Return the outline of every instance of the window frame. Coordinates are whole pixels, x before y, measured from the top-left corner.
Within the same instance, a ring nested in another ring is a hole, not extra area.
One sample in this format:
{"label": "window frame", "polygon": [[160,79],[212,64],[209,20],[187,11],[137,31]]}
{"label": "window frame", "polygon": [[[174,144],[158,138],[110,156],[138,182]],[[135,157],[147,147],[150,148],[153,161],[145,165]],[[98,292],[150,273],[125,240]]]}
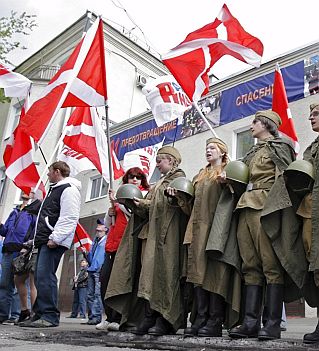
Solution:
{"label": "window frame", "polygon": [[[244,155],[240,156],[242,157],[237,157],[238,139],[238,135],[241,133],[246,132],[250,130],[250,124],[245,126],[244,126],[237,129],[233,130],[233,136],[235,136],[231,139],[233,140],[232,145],[232,159],[235,160],[243,157]],[[253,145],[257,144],[256,143],[256,138],[253,138]]]}
{"label": "window frame", "polygon": [[[110,184],[106,182],[102,175],[96,175],[91,177],[90,177],[88,186],[87,191],[86,202],[94,201],[100,199],[107,197],[108,193],[109,185]],[[92,190],[94,182],[95,181],[99,179],[101,179],[99,193],[98,197],[91,198]],[[105,182],[106,186],[106,193],[105,195],[101,195],[102,190],[103,186],[103,182]]]}

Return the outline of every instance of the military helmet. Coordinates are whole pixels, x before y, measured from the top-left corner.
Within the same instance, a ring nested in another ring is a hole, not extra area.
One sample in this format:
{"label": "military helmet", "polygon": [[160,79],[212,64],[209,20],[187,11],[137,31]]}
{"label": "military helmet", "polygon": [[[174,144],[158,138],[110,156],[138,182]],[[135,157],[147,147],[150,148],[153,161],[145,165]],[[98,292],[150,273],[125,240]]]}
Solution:
{"label": "military helmet", "polygon": [[187,194],[191,196],[192,198],[194,195],[194,187],[191,181],[187,179],[184,177],[180,177],[176,178],[170,182],[169,187],[174,188],[179,191]]}
{"label": "military helmet", "polygon": [[130,208],[134,207],[133,198],[135,197],[141,199],[143,198],[142,192],[139,188],[132,184],[122,184],[118,189],[116,193],[116,197],[119,203],[124,205]]}
{"label": "military helmet", "polygon": [[309,162],[305,160],[296,160],[291,163],[284,172],[285,177],[287,186],[289,187],[294,191],[300,193],[306,193],[311,191],[313,186],[314,180],[314,172],[313,165]]}
{"label": "military helmet", "polygon": [[247,165],[243,162],[238,160],[234,160],[236,161],[231,161],[225,166],[224,170],[226,173],[226,179],[245,184],[247,184],[249,180],[249,169]]}

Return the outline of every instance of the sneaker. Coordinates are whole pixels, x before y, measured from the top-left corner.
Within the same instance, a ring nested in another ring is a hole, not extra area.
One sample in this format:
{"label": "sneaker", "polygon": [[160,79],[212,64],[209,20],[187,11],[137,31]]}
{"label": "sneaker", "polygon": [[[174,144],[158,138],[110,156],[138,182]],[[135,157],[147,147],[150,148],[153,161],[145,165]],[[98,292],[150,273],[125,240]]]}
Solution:
{"label": "sneaker", "polygon": [[17,325],[19,324],[19,323],[28,319],[30,319],[31,313],[29,309],[25,309],[27,310],[21,310],[21,312],[19,318],[16,323],[13,324]]}
{"label": "sneaker", "polygon": [[119,331],[120,326],[119,323],[113,322],[109,323],[109,324],[107,328],[109,331]]}
{"label": "sneaker", "polygon": [[17,323],[18,322],[18,318],[11,318],[11,317],[8,319],[3,321],[2,324],[7,325],[13,325]]}
{"label": "sneaker", "polygon": [[108,326],[112,323],[109,323],[109,322],[105,320],[106,321],[101,321],[101,322],[97,324],[95,328],[98,330],[108,330]]}
{"label": "sneaker", "polygon": [[56,327],[59,325],[56,325],[50,322],[40,318],[40,319],[37,320],[30,323],[29,327],[36,328],[43,328],[52,327]]}
{"label": "sneaker", "polygon": [[21,322],[20,322],[16,324],[20,327],[30,327],[30,326],[33,322],[38,320],[39,318],[34,315],[33,316],[29,316],[31,317]]}
{"label": "sneaker", "polygon": [[75,316],[71,314],[71,315],[64,317],[67,318],[77,318],[77,316]]}

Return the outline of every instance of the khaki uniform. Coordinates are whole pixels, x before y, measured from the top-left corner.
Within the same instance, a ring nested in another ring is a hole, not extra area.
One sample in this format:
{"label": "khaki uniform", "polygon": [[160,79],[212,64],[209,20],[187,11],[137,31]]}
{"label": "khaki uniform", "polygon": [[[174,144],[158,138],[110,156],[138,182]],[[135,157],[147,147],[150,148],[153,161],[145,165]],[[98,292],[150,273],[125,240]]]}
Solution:
{"label": "khaki uniform", "polygon": [[[296,214],[301,216],[303,220],[303,229],[302,231],[303,241],[307,259],[309,262],[309,271],[313,273],[314,282],[317,287],[319,287],[319,240],[318,236],[319,232],[319,222],[318,218],[319,200],[319,182],[318,178],[319,162],[319,137],[317,137],[313,143],[305,150],[303,158],[313,164],[315,175],[315,180],[312,193],[307,194],[302,200]],[[308,303],[313,304],[307,301]],[[316,303],[317,307],[318,303]]]}
{"label": "khaki uniform", "polygon": [[180,328],[184,320],[183,299],[183,294],[181,286],[182,270],[184,259],[184,250],[183,243],[188,217],[176,203],[170,203],[168,199],[164,194],[164,191],[172,180],[178,177],[185,177],[185,173],[180,169],[176,169],[170,172],[160,180],[150,192],[147,198],[141,201],[140,210],[149,218],[148,233],[141,232],[140,238],[147,238],[144,249],[143,260],[139,281],[138,292],[138,296],[149,301],[150,307],[161,314],[176,330]]}
{"label": "khaki uniform", "polygon": [[207,242],[211,234],[213,222],[220,197],[222,193],[222,187],[218,182],[207,179],[203,179],[197,182],[197,175],[193,181],[195,189],[195,194],[193,206],[185,235],[184,244],[188,246],[187,269],[187,281],[201,287],[205,290],[222,296],[227,304],[224,324],[229,327],[235,324],[239,317],[240,298],[241,286],[241,279],[239,273],[232,265],[222,261],[223,253],[218,254],[218,259],[209,257],[206,251]]}
{"label": "khaki uniform", "polygon": [[242,271],[246,285],[264,285],[265,277],[267,284],[284,284],[283,269],[272,246],[269,238],[263,229],[260,221],[262,213],[268,194],[276,179],[276,167],[268,152],[265,141],[261,141],[256,146],[257,150],[248,165],[250,173],[250,177],[246,192],[239,199],[236,209],[240,211],[237,235],[240,254],[243,261],[242,266]]}

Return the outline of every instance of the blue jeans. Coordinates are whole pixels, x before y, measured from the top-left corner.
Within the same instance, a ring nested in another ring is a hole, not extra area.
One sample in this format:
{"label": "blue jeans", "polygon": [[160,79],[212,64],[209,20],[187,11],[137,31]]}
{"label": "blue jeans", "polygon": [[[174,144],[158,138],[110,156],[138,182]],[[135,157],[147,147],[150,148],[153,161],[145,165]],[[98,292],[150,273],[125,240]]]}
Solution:
{"label": "blue jeans", "polygon": [[14,295],[15,290],[13,269],[12,268],[12,259],[18,255],[15,253],[11,253],[5,252],[7,253],[3,253],[1,265],[2,265],[2,270],[0,280],[0,321],[3,321],[9,318],[11,313],[12,317],[16,318],[19,317],[20,307],[19,298],[18,294]]}
{"label": "blue jeans", "polygon": [[100,289],[100,280],[99,282],[100,273],[98,272],[88,272],[88,287],[87,294],[88,314],[89,320],[93,320],[94,319],[98,321],[99,322],[101,322],[102,316],[102,303]]}
{"label": "blue jeans", "polygon": [[35,283],[37,290],[37,297],[34,304],[33,310],[35,314],[36,318],[40,318],[49,322],[55,325],[59,325],[60,313],[58,309],[58,290],[56,272],[61,258],[67,248],[59,245],[57,248],[50,248],[46,245],[41,245],[39,248],[37,259],[35,274]]}
{"label": "blue jeans", "polygon": [[87,298],[87,288],[85,287],[79,287],[81,288],[76,288],[74,289],[73,302],[71,316],[76,318],[79,312],[82,318],[85,318],[86,314]]}

